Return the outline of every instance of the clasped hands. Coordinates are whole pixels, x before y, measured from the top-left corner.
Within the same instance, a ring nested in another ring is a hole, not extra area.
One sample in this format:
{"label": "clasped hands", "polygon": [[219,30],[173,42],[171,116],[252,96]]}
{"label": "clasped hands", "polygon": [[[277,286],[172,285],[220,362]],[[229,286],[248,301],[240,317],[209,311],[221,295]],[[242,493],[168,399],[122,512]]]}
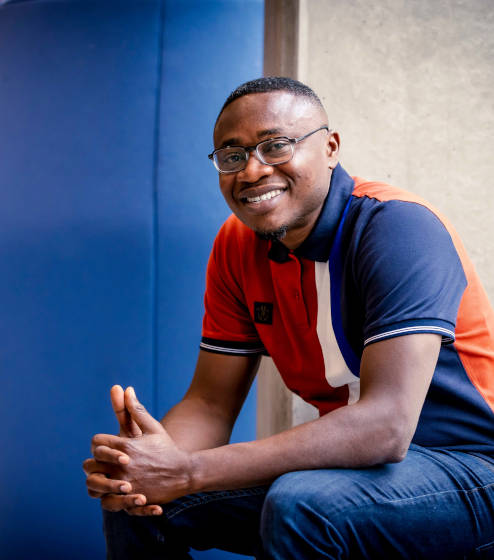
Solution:
{"label": "clasped hands", "polygon": [[92,438],[91,452],[94,457],[84,460],[83,467],[87,477],[86,483],[89,495],[95,498],[100,498],[103,508],[112,511],[124,510],[133,515],[162,515],[162,508],[158,505],[192,492],[191,481],[192,463],[190,455],[177,447],[161,423],[152,417],[138,400],[132,387],[123,391],[122,387],[115,385],[110,393],[113,408],[120,426],[120,435],[98,434]]}

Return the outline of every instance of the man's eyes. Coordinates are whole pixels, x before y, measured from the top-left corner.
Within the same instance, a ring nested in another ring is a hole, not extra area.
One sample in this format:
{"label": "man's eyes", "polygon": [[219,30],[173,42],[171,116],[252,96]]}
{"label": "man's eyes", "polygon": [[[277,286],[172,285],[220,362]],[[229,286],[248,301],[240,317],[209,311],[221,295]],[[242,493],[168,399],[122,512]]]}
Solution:
{"label": "man's eyes", "polygon": [[243,152],[238,151],[236,152],[230,152],[226,154],[222,157],[223,162],[226,163],[237,163],[244,160],[245,156]]}
{"label": "man's eyes", "polygon": [[282,140],[278,141],[274,141],[269,143],[264,146],[263,152],[266,153],[271,152],[269,153],[274,153],[282,151],[287,148],[287,144],[288,145],[286,141],[280,141]]}
{"label": "man's eyes", "polygon": [[[260,144],[259,146],[261,154],[273,157],[284,154],[289,146],[289,142],[283,139],[276,140],[275,140]],[[223,152],[218,152],[218,158],[224,166],[233,165],[246,161],[247,153],[245,149],[227,149]]]}

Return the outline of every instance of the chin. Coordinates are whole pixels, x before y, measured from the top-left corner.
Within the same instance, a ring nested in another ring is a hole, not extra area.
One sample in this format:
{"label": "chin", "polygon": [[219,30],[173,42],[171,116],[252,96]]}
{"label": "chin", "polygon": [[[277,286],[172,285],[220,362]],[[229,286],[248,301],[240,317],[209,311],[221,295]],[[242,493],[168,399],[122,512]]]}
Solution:
{"label": "chin", "polygon": [[288,228],[289,227],[285,225],[283,225],[278,228],[273,230],[254,230],[257,235],[261,238],[265,240],[272,241],[276,241],[274,240],[281,241],[286,236]]}

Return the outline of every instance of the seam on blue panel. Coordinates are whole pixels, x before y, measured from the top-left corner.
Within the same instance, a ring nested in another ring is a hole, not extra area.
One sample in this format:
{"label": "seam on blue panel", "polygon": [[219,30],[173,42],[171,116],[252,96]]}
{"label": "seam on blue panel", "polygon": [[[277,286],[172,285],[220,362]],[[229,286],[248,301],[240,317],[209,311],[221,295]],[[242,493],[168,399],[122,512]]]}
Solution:
{"label": "seam on blue panel", "polygon": [[158,367],[159,363],[158,354],[158,335],[159,323],[158,318],[159,286],[159,200],[158,194],[159,166],[160,142],[161,102],[162,88],[162,82],[164,19],[165,12],[164,5],[164,0],[160,0],[159,7],[158,46],[157,69],[157,81],[154,135],[153,172],[153,226],[152,230],[153,248],[151,258],[151,272],[152,336],[152,413],[155,418],[158,414]]}

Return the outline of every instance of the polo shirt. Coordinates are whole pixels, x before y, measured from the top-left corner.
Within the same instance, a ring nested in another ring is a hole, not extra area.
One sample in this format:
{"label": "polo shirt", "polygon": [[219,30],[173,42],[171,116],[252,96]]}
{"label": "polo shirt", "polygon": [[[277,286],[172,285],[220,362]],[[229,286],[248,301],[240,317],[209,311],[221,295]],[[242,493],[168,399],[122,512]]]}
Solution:
{"label": "polo shirt", "polygon": [[287,387],[318,409],[321,415],[358,401],[360,392],[360,362],[365,346],[390,338],[415,333],[435,333],[443,337],[440,354],[413,441],[420,445],[494,454],[494,313],[471,262],[456,232],[444,217],[420,197],[389,185],[349,176],[339,164],[333,171],[328,195],[316,224],[307,239],[293,252],[281,243],[263,240],[232,214],[217,235],[208,264],[201,348],[206,351],[234,355],[269,354]]}

